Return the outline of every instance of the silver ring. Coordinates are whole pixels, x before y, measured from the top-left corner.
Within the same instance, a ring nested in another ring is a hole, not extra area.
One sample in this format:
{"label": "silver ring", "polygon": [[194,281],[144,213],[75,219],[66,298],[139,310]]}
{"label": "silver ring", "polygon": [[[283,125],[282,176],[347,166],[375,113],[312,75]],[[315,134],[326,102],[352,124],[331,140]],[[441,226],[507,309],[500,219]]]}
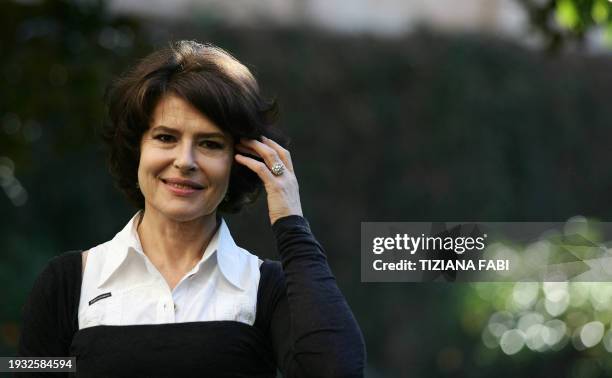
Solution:
{"label": "silver ring", "polygon": [[273,165],[270,169],[270,170],[275,176],[279,176],[283,174],[285,168],[283,164],[278,162],[277,162],[273,164]]}

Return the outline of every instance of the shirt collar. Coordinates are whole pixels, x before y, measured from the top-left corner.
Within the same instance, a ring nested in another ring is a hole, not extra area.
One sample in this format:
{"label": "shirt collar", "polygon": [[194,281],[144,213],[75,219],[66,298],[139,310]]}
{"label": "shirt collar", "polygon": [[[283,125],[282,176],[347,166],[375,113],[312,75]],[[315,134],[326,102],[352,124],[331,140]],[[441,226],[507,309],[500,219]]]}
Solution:
{"label": "shirt collar", "polygon": [[[241,290],[245,290],[248,279],[248,254],[235,244],[224,219],[221,219],[221,224],[211,239],[201,259],[189,274],[196,274],[204,262],[208,260],[212,263],[216,261],[223,276],[233,285]],[[145,257],[137,231],[137,226],[141,211],[134,215],[124,228],[108,243],[108,247],[105,252],[105,260],[98,283],[98,287],[104,285],[126,260],[129,253],[135,253]],[[215,254],[217,258],[213,259],[208,258]]]}

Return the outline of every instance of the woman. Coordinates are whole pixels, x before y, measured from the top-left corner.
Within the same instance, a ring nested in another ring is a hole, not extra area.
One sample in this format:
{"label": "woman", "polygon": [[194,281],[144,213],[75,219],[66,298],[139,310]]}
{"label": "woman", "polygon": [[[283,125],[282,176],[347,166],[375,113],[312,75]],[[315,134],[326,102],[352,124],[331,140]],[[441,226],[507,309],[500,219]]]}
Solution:
{"label": "woman", "polygon": [[[272,127],[276,114],[276,104],[263,101],[254,78],[246,67],[219,48],[183,40],[148,56],[113,85],[108,94],[110,121],[103,135],[110,149],[109,166],[119,188],[141,209],[114,239],[83,252],[69,252],[53,259],[40,275],[25,306],[19,356],[77,356],[77,376],[228,376],[275,377],[277,368],[287,377],[338,377],[363,375],[365,353],[362,335],[328,267],[324,253],[302,215],[298,186],[289,152],[281,146],[284,140]],[[281,262],[260,259],[235,244],[219,212],[235,212],[254,201],[262,185],[267,195],[270,222],[276,239]]]}

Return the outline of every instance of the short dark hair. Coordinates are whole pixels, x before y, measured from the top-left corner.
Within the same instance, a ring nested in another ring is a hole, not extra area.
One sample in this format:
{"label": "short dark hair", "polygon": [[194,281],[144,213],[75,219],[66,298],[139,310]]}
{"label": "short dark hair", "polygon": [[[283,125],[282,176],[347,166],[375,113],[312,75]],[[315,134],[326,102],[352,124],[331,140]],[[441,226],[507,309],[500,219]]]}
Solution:
{"label": "short dark hair", "polygon": [[[278,114],[277,100],[268,101],[261,96],[257,82],[249,69],[227,52],[211,44],[202,44],[194,41],[182,40],[154,52],[144,58],[132,69],[123,74],[109,86],[105,96],[109,118],[102,130],[102,137],[108,149],[107,163],[116,185],[126,196],[128,200],[139,208],[144,208],[144,197],[137,185],[137,174],[140,156],[140,145],[143,134],[149,129],[153,111],[159,100],[166,94],[176,95],[189,103],[231,136],[235,142],[242,138],[256,139],[262,135],[273,139],[283,146],[288,144],[287,138],[274,127]],[[245,205],[255,201],[262,188],[261,179],[253,172],[244,166],[234,163],[230,177],[227,197],[217,209],[224,212],[237,212]]]}

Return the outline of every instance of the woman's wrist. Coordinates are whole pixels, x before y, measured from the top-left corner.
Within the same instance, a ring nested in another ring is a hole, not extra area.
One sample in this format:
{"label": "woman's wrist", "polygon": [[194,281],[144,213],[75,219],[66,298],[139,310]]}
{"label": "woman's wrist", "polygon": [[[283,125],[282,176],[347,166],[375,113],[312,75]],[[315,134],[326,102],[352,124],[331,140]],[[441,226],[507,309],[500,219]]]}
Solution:
{"label": "woman's wrist", "polygon": [[277,230],[282,229],[296,227],[305,227],[311,229],[307,221],[302,214],[291,214],[276,218],[272,225],[273,230]]}

